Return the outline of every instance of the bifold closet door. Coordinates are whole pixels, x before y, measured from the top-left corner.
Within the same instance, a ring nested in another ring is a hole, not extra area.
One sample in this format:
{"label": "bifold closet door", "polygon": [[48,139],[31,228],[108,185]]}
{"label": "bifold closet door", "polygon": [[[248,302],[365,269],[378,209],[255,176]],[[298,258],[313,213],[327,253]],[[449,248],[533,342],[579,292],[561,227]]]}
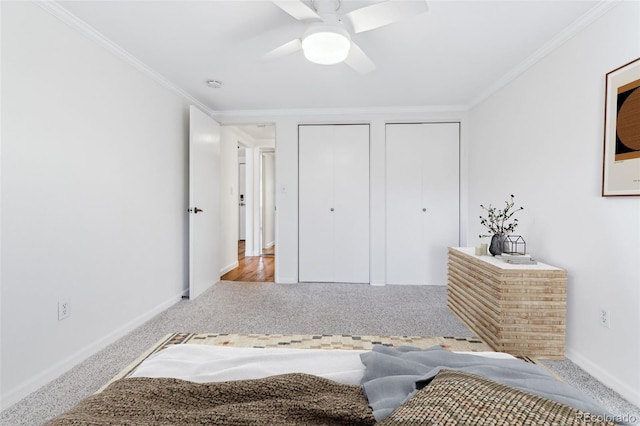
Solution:
{"label": "bifold closet door", "polygon": [[387,174],[386,203],[387,207],[386,246],[386,282],[390,284],[413,284],[446,285],[447,247],[459,245],[459,123],[422,123],[417,124],[387,124],[386,129],[386,160]]}
{"label": "bifold closet door", "polygon": [[299,130],[299,282],[326,282],[369,283],[369,125],[300,125]]}

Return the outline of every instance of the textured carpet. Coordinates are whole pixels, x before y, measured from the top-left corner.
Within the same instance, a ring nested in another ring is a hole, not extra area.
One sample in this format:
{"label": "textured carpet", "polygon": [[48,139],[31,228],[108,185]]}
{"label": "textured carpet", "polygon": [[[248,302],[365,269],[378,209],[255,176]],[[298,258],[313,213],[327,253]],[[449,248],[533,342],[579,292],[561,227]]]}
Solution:
{"label": "textured carpet", "polygon": [[[82,399],[94,393],[167,334],[179,331],[194,333],[210,332],[248,334],[291,334],[435,336],[462,336],[473,337],[473,333],[446,309],[446,287],[432,286],[378,286],[343,284],[307,284],[281,285],[269,283],[220,282],[194,301],[183,300],[78,365],[71,370],[3,412],[0,417],[2,424],[14,426],[25,425],[31,426],[38,425],[69,409]],[[568,382],[589,394],[602,405],[615,413],[635,415],[640,420],[640,410],[600,383],[568,360],[544,362]],[[580,377],[574,384],[573,377]]]}

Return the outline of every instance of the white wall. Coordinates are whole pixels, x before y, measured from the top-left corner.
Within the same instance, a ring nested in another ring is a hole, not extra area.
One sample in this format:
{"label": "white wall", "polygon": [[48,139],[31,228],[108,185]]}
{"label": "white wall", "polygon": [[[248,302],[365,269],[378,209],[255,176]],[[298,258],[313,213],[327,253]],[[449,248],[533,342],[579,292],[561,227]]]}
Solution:
{"label": "white wall", "polygon": [[[276,272],[275,280],[279,283],[298,283],[298,124],[336,123],[370,123],[371,138],[370,143],[370,167],[371,239],[370,278],[372,284],[385,284],[385,124],[389,122],[414,122],[447,121],[462,122],[461,157],[463,170],[466,164],[465,127],[466,112],[456,111],[447,112],[437,111],[398,112],[390,109],[387,113],[378,111],[364,112],[334,111],[301,111],[288,113],[284,112],[270,116],[260,115],[246,115],[240,116],[220,115],[215,118],[224,124],[230,124],[252,122],[273,122],[276,127],[276,217],[277,255],[275,256]],[[463,174],[461,188],[461,206],[466,206],[466,186]],[[466,229],[462,225],[461,238],[466,238]],[[464,216],[463,224],[467,222]]]}
{"label": "white wall", "polygon": [[263,194],[262,211],[262,248],[271,248],[275,243],[275,153],[272,151],[262,153],[262,190]]}
{"label": "white wall", "polygon": [[[622,2],[613,9],[470,112],[471,134],[469,157],[469,245],[478,245],[480,203],[499,205],[512,193],[525,208],[519,215],[522,224],[516,232],[522,234],[532,255],[542,261],[568,270],[568,290],[566,355],[589,372],[640,406],[640,251],[640,197],[604,198],[600,197],[602,168],[605,73],[640,56],[640,2]],[[598,322],[600,308],[610,309],[611,329],[603,328]]]}
{"label": "white wall", "polygon": [[260,205],[261,201],[260,197],[261,165],[261,150],[257,147],[246,148],[246,165],[245,170],[247,173],[246,184],[247,182],[246,192],[247,236],[245,243],[246,256],[258,256],[262,253],[260,244],[261,238],[261,212]]}
{"label": "white wall", "polygon": [[[1,380],[3,409],[180,299],[186,285],[187,227],[187,178],[188,104],[180,97],[31,2],[2,2],[2,251],[1,268],[2,290],[2,375]],[[71,317],[60,322],[57,317],[58,299],[69,298]]]}

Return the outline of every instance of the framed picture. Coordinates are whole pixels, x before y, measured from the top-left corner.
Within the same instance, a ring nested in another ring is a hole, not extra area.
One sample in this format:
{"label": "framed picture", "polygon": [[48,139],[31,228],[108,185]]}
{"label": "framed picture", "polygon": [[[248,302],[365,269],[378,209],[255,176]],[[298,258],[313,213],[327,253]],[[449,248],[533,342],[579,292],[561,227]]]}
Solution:
{"label": "framed picture", "polygon": [[639,58],[606,74],[603,170],[602,191],[602,196],[640,196],[640,58]]}

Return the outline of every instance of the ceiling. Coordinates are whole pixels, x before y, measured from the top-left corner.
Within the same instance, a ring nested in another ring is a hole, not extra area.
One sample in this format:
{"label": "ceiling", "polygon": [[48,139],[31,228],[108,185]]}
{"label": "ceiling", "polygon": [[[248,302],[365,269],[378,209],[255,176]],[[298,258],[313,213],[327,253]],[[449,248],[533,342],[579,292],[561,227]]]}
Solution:
{"label": "ceiling", "polygon": [[[521,68],[602,1],[564,0],[509,0],[493,1],[429,0],[427,12],[378,29],[353,35],[353,39],[376,64],[377,70],[363,76],[344,64],[320,65],[308,62],[299,51],[269,64],[260,61],[261,55],[301,35],[306,27],[270,1],[229,0],[189,1],[86,1],[58,1],[59,5],[213,111],[229,112],[304,109],[352,109],[450,107],[459,108],[472,105],[506,76]],[[378,1],[343,0],[339,12],[344,13]],[[220,80],[223,86],[216,89],[208,86],[206,80]]]}

